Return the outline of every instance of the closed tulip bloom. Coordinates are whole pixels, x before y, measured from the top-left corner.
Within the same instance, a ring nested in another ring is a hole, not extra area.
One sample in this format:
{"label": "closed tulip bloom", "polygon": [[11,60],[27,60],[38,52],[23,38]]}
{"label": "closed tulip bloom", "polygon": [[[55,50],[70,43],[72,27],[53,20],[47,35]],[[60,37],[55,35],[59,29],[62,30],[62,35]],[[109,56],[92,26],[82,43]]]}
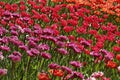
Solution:
{"label": "closed tulip bloom", "polygon": [[8,56],[13,62],[17,62],[21,61],[21,57],[22,57],[21,53],[14,51],[13,53]]}
{"label": "closed tulip bloom", "polygon": [[37,24],[32,28],[34,28],[34,32],[37,34],[42,34],[42,28]]}
{"label": "closed tulip bloom", "polygon": [[22,50],[23,50],[27,51],[28,49],[29,48],[25,45],[21,45],[18,47]]}
{"label": "closed tulip bloom", "polygon": [[23,31],[26,33],[30,34],[32,32],[30,28],[23,28]]}
{"label": "closed tulip bloom", "polygon": [[11,30],[11,35],[18,36],[18,32],[13,30]]}
{"label": "closed tulip bloom", "polygon": [[43,29],[43,35],[53,35],[53,33],[54,33],[52,29],[48,28],[44,28],[46,29]]}
{"label": "closed tulip bloom", "polygon": [[8,17],[11,16],[11,11],[10,13],[7,9],[4,13],[4,16]]}
{"label": "closed tulip bloom", "polygon": [[63,66],[61,67],[64,72],[65,70],[68,74],[72,74],[72,69],[70,69],[70,68],[66,66]]}
{"label": "closed tulip bloom", "polygon": [[74,30],[73,26],[65,26],[63,30],[67,33],[68,33]]}
{"label": "closed tulip bloom", "polygon": [[28,22],[30,18],[28,17],[23,17],[23,19],[22,17],[23,21]]}
{"label": "closed tulip bloom", "polygon": [[48,77],[50,76],[46,73],[39,73],[38,75],[38,79],[41,80],[52,80]]}
{"label": "closed tulip bloom", "polygon": [[113,60],[114,54],[110,52],[105,55],[105,60]]}
{"label": "closed tulip bloom", "polygon": [[70,44],[69,42],[67,46],[71,48],[77,53],[81,53],[82,52],[80,48],[79,49],[78,45],[72,42],[70,42]]}
{"label": "closed tulip bloom", "polygon": [[81,50],[78,46],[74,46],[73,48],[76,53],[81,53],[82,51]]}
{"label": "closed tulip bloom", "polygon": [[73,35],[69,35],[68,37],[70,41],[75,41],[75,36]]}
{"label": "closed tulip bloom", "polygon": [[11,42],[13,44],[18,46],[23,44],[23,42],[19,40],[17,36],[13,36],[9,37],[9,42]]}
{"label": "closed tulip bloom", "polygon": [[7,46],[0,46],[0,48],[1,50],[9,52],[10,50],[11,49]]}
{"label": "closed tulip bloom", "polygon": [[32,40],[29,40],[28,42],[28,46],[31,47],[36,47],[37,45],[37,43]]}
{"label": "closed tulip bloom", "polygon": [[27,50],[26,53],[31,57],[35,56],[32,52],[31,50]]}
{"label": "closed tulip bloom", "polygon": [[114,51],[119,52],[120,52],[120,47],[118,46],[114,46],[113,49]]}
{"label": "closed tulip bloom", "polygon": [[65,42],[60,41],[56,41],[56,45],[60,47],[64,47],[65,46]]}
{"label": "closed tulip bloom", "polygon": [[39,44],[37,48],[41,51],[44,51],[45,49],[45,51],[50,49],[49,45],[45,44]]}
{"label": "closed tulip bloom", "polygon": [[108,61],[107,66],[108,67],[112,68],[116,68],[117,66],[117,64],[116,63],[112,61]]}
{"label": "closed tulip bloom", "polygon": [[81,63],[77,61],[71,61],[70,64],[75,67],[80,68],[83,66],[82,63]]}
{"label": "closed tulip bloom", "polygon": [[30,40],[35,42],[39,42],[39,38],[33,37],[34,36],[30,37],[27,37],[27,40],[31,41]]}
{"label": "closed tulip bloom", "polygon": [[67,37],[62,35],[60,36],[59,37],[58,35],[57,40],[62,41],[66,41],[67,39]]}
{"label": "closed tulip bloom", "polygon": [[5,36],[1,38],[0,41],[1,43],[8,44],[8,38],[9,37]]}
{"label": "closed tulip bloom", "polygon": [[67,26],[67,24],[68,24],[66,20],[62,20],[60,21],[62,26]]}
{"label": "closed tulip bloom", "polygon": [[47,66],[51,69],[56,69],[60,68],[60,65],[59,65],[55,63],[52,63]]}
{"label": "closed tulip bloom", "polygon": [[60,54],[65,55],[68,53],[66,49],[62,48],[58,48],[57,50]]}
{"label": "closed tulip bloom", "polygon": [[92,45],[88,42],[89,41],[84,40],[80,41],[80,44],[87,46],[88,46]]}
{"label": "closed tulip bloom", "polygon": [[36,49],[36,48],[32,48],[29,50],[33,53],[32,54],[36,55],[40,54],[39,50]]}
{"label": "closed tulip bloom", "polygon": [[64,72],[62,70],[58,69],[54,69],[53,72],[54,77],[55,76],[62,77],[64,76]]}
{"label": "closed tulip bloom", "polygon": [[51,55],[50,54],[45,52],[41,52],[40,54],[43,58],[48,59],[52,58],[51,57]]}
{"label": "closed tulip bloom", "polygon": [[103,74],[105,73],[101,72],[97,71],[99,72],[94,72],[91,76],[96,78],[100,78],[101,77],[105,75]]}
{"label": "closed tulip bloom", "polygon": [[10,28],[11,32],[13,29],[13,31],[17,31],[18,27],[19,26],[11,26]]}
{"label": "closed tulip bloom", "polygon": [[56,38],[52,36],[48,36],[48,40],[55,42],[58,40]]}
{"label": "closed tulip bloom", "polygon": [[120,54],[117,54],[116,57],[116,59],[120,61]]}
{"label": "closed tulip bloom", "polygon": [[74,71],[74,75],[81,79],[84,79],[84,75],[82,73]]}
{"label": "closed tulip bloom", "polygon": [[46,35],[42,35],[41,38],[41,39],[48,40],[55,42],[58,40],[55,38],[56,37]]}
{"label": "closed tulip bloom", "polygon": [[99,57],[100,55],[98,52],[94,51],[90,52],[90,55],[95,57]]}
{"label": "closed tulip bloom", "polygon": [[104,49],[100,49],[100,51],[99,52],[105,55],[107,55],[109,52],[108,51]]}
{"label": "closed tulip bloom", "polygon": [[21,16],[17,13],[12,13],[12,16],[16,18],[19,18]]}

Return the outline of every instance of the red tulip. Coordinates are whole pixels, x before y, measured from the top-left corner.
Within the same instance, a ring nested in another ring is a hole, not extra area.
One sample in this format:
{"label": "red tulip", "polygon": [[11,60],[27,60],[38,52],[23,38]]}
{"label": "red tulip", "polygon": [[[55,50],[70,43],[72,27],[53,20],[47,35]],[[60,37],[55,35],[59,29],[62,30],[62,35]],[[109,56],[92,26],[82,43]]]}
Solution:
{"label": "red tulip", "polygon": [[51,80],[48,75],[49,74],[43,73],[39,73],[38,75],[38,79],[41,80]]}
{"label": "red tulip", "polygon": [[117,66],[116,62],[110,61],[107,62],[107,67],[114,68],[118,67]]}
{"label": "red tulip", "polygon": [[116,57],[117,60],[120,60],[120,54],[117,54]]}

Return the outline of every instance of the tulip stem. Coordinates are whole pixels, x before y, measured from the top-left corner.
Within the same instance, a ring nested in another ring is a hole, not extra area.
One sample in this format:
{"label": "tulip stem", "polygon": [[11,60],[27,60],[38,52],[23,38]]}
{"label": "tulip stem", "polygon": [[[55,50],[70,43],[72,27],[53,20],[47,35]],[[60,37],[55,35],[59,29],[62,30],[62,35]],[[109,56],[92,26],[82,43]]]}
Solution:
{"label": "tulip stem", "polygon": [[27,80],[27,74],[30,66],[31,58],[32,57],[28,57],[28,60],[27,65],[25,71],[25,79],[22,80]]}
{"label": "tulip stem", "polygon": [[44,63],[45,63],[45,59],[44,58],[41,60],[40,71],[42,71]]}
{"label": "tulip stem", "polygon": [[12,69],[11,73],[12,71],[11,76],[11,80],[14,80],[15,79],[14,75],[15,77],[14,73],[15,67],[15,63],[13,61],[12,64],[11,71]]}

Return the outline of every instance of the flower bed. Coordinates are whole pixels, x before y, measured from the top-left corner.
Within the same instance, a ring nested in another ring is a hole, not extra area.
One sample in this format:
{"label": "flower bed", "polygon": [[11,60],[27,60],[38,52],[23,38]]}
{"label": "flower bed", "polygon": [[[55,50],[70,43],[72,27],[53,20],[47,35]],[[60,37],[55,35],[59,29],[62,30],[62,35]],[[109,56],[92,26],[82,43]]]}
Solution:
{"label": "flower bed", "polygon": [[119,80],[120,70],[120,36],[119,17],[110,15],[100,12],[102,15],[94,14],[93,10],[82,5],[76,4],[69,4],[66,2],[56,2],[56,0],[51,1],[49,0],[28,0],[27,2],[21,1],[18,3],[11,4],[2,2],[0,2],[0,64],[0,78],[3,80],[60,80],[98,80]]}

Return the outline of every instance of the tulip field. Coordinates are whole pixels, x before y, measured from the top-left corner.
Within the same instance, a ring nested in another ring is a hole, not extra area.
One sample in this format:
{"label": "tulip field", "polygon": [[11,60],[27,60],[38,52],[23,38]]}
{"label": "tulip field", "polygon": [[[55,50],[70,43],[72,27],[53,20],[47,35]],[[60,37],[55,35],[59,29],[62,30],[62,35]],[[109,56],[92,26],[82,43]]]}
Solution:
{"label": "tulip field", "polygon": [[0,0],[0,80],[120,80],[120,0]]}

